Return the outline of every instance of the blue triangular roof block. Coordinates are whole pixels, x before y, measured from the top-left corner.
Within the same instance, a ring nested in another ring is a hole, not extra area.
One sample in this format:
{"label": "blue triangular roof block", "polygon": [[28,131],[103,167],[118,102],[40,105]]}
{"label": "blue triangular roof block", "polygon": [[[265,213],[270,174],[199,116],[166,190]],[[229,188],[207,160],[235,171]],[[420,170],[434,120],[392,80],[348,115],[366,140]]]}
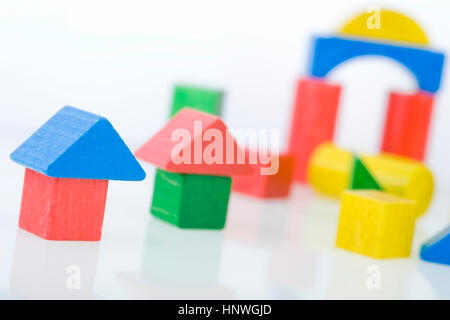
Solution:
{"label": "blue triangular roof block", "polygon": [[69,106],[65,106],[61,109],[10,155],[11,159],[20,164],[51,177],[91,179],[139,181],[145,179],[145,173],[131,152],[108,120],[103,117]]}
{"label": "blue triangular roof block", "polygon": [[427,261],[449,265],[450,265],[450,226],[449,226],[434,237],[428,241],[423,244],[421,248],[420,255],[421,259]]}

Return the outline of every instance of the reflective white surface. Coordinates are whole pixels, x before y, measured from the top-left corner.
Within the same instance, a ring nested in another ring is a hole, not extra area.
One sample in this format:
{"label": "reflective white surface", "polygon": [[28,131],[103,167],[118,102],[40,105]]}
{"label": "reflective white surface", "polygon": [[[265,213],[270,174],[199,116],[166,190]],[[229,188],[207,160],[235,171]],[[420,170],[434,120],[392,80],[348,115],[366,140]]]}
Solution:
{"label": "reflective white surface", "polygon": [[[353,13],[366,10],[366,0],[324,0],[312,1],[239,0],[217,1],[205,0],[129,1],[85,0],[72,1],[50,0],[2,0],[0,4],[0,38],[2,45],[0,60],[0,286],[0,299],[21,298],[284,298],[288,299],[333,298],[450,298],[450,268],[422,262],[417,258],[420,244],[450,222],[450,189],[438,189],[432,207],[417,224],[411,258],[381,261],[367,258],[333,248],[339,205],[337,201],[318,197],[307,187],[296,186],[290,198],[284,201],[263,201],[232,193],[226,229],[222,231],[198,231],[180,230],[152,218],[148,212],[155,169],[145,165],[148,176],[144,182],[110,182],[102,239],[99,243],[56,243],[40,239],[18,229],[17,225],[24,168],[9,161],[9,154],[63,105],[69,104],[106,116],[131,148],[136,149],[165,123],[173,83],[183,82],[220,87],[226,90],[224,119],[229,128],[280,129],[281,145],[285,147],[296,78],[305,74],[310,37],[314,33],[331,33]],[[389,59],[366,57],[341,66],[330,74],[330,79],[344,85],[335,140],[342,146],[369,153],[378,150],[387,95],[390,90],[411,91],[416,87],[415,80],[408,71]],[[429,36],[434,49],[450,52],[449,0],[380,0],[375,4],[402,11],[419,21]],[[436,180],[450,185],[449,147],[450,92],[448,82],[450,73],[444,72],[443,86],[436,101],[427,162],[435,173]],[[374,270],[379,271],[380,289],[371,290]],[[78,273],[80,288],[76,289]]]}
{"label": "reflective white surface", "polygon": [[[148,211],[154,175],[152,166],[144,166],[149,174],[144,182],[110,182],[102,239],[100,243],[46,241],[17,228],[23,169],[2,156],[0,163],[2,170],[2,210],[0,218],[0,299],[22,299],[110,299],[121,298],[128,299],[215,298],[308,299],[352,298],[363,299],[409,299],[422,298],[427,299],[450,298],[450,267],[421,262],[417,255],[422,242],[449,222],[450,204],[447,193],[440,189],[425,217],[417,221],[412,256],[408,259],[375,260],[334,248],[334,242],[339,206],[336,200],[318,197],[307,186],[295,186],[289,200],[263,201],[232,193],[227,223],[224,231],[203,231],[181,230],[151,217]],[[377,272],[378,285],[373,285],[373,272]],[[10,146],[11,142],[1,139],[2,147]],[[73,279],[79,274],[79,290]]]}

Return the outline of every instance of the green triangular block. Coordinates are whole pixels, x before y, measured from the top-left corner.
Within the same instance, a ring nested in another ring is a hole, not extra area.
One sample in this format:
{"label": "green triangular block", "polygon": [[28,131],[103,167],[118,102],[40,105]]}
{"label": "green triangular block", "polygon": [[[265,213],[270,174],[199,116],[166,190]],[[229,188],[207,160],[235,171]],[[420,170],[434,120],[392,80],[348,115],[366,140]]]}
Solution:
{"label": "green triangular block", "polygon": [[383,190],[379,184],[372,175],[361,160],[356,156],[354,156],[354,161],[353,172],[351,181],[350,185],[350,189],[370,189]]}

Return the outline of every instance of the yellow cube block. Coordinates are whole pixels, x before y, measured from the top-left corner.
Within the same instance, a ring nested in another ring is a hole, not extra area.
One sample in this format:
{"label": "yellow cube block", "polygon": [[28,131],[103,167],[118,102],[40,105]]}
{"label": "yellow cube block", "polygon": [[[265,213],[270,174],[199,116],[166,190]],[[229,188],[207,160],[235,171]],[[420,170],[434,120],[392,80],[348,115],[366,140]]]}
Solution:
{"label": "yellow cube block", "polygon": [[409,257],[410,255],[416,215],[417,206],[416,201],[403,198],[384,192],[373,190],[354,190],[352,191],[345,191],[342,193],[340,214],[336,240],[337,247],[374,258],[380,259],[385,258]]}

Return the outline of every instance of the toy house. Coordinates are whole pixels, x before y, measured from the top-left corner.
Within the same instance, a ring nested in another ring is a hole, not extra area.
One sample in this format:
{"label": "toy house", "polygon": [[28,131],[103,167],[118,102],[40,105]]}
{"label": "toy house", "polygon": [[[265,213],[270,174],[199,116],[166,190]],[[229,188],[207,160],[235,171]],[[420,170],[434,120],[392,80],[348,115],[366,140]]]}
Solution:
{"label": "toy house", "polygon": [[220,118],[210,114],[189,108],[183,108],[167,124],[139,149],[135,153],[136,157],[153,164],[158,167],[156,174],[152,204],[150,210],[154,216],[182,228],[222,229],[225,225],[229,197],[231,186],[231,176],[251,173],[252,169],[244,162],[239,163],[238,159],[245,159],[243,152],[237,145],[235,141]]}
{"label": "toy house", "polygon": [[137,181],[145,179],[145,173],[133,155],[108,120],[103,117],[69,106],[61,109],[10,155],[12,160],[26,167],[20,213],[19,227],[40,237],[50,240],[97,241],[101,238],[104,211],[107,194],[108,180],[118,180]]}

